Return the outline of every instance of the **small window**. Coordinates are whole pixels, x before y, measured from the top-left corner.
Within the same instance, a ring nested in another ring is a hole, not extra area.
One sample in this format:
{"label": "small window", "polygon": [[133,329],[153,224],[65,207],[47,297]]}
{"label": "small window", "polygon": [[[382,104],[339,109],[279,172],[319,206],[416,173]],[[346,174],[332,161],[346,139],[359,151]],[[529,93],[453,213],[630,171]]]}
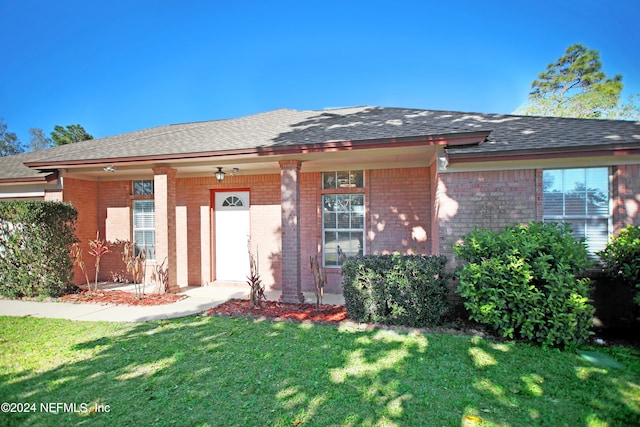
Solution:
{"label": "small window", "polygon": [[356,171],[346,171],[324,172],[322,174],[323,189],[336,189],[359,188],[364,188],[364,170],[358,170]]}
{"label": "small window", "polygon": [[154,195],[154,180],[135,180],[132,185],[133,195],[138,196]]}
{"label": "small window", "polygon": [[229,196],[223,201],[222,206],[225,207],[240,207],[244,206],[242,199],[234,195],[230,196]]}
{"label": "small window", "polygon": [[609,187],[609,173],[607,168],[582,168],[578,169],[554,170],[543,170],[543,221],[548,222],[568,223],[577,237],[584,239],[589,250],[592,254],[603,249],[607,245],[609,234],[609,220],[610,216],[609,207],[610,196]]}

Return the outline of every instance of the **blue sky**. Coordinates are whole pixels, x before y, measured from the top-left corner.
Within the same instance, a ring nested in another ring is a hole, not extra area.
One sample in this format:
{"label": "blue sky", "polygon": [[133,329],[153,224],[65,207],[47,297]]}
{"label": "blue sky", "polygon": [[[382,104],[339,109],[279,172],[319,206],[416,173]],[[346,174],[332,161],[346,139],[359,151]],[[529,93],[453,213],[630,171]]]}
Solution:
{"label": "blue sky", "polygon": [[0,68],[0,116],[25,145],[29,140],[29,127],[40,127],[49,135],[55,125],[80,124],[97,138],[166,124],[237,117],[279,108],[314,109],[343,106],[368,105],[497,113],[511,113],[526,100],[532,79],[574,42],[599,50],[606,73],[624,75],[625,95],[640,92],[640,0],[470,1],[276,1],[144,1],[0,0],[0,35],[3,64]]}

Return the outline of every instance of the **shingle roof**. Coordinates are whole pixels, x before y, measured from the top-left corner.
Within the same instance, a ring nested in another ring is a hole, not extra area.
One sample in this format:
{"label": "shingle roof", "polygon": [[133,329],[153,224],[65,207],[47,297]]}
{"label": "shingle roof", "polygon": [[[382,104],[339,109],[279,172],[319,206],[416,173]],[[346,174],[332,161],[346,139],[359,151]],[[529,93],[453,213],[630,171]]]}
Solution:
{"label": "shingle roof", "polygon": [[522,116],[379,107],[353,107],[328,110],[302,111],[283,109],[233,119],[169,125],[57,147],[33,153],[23,158],[3,159],[9,167],[0,162],[0,179],[20,176],[21,171],[29,175],[37,175],[36,171],[17,167],[13,162],[24,161],[34,164],[63,164],[67,162],[87,162],[123,158],[131,159],[158,156],[180,157],[199,153],[284,147],[340,141],[356,141],[441,135],[452,135],[483,131],[491,131],[487,141],[475,146],[447,148],[450,156],[492,155],[522,153],[541,150],[566,149],[580,149],[618,145],[640,146],[640,123],[634,122]]}
{"label": "shingle roof", "polygon": [[460,125],[437,117],[428,111],[393,108],[355,107],[320,111],[301,111],[282,109],[234,119],[170,125],[57,147],[42,152],[33,162],[48,161],[55,162],[169,155],[179,155],[272,147],[282,147],[336,141],[349,141],[407,137],[448,133],[458,133],[478,130],[478,126]]}
{"label": "shingle roof", "polygon": [[478,146],[464,147],[452,147],[447,150],[450,155],[467,156],[491,156],[540,152],[587,150],[620,147],[640,147],[640,122],[550,117],[477,114],[469,114],[462,120],[469,122],[477,121],[493,130],[487,140]]}
{"label": "shingle roof", "polygon": [[24,162],[30,161],[35,153],[22,153],[16,155],[0,157],[0,181],[11,181],[15,182],[22,181],[45,181],[47,176],[51,173],[43,172],[29,168],[24,165]]}

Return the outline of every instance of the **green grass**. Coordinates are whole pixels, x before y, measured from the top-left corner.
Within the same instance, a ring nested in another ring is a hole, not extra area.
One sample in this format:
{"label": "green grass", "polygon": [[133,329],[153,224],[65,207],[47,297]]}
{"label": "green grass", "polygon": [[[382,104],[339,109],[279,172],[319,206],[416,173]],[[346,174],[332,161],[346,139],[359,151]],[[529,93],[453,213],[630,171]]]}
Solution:
{"label": "green grass", "polygon": [[[624,369],[594,366],[574,352],[540,348],[518,343],[498,343],[475,337],[405,333],[382,330],[357,330],[344,327],[209,317],[197,317],[137,324],[126,324],[29,318],[0,317],[0,401],[35,404],[36,413],[0,414],[0,425],[53,426],[79,425],[186,426],[364,426],[375,425],[422,426],[528,426],[533,425],[566,426],[640,425],[640,353],[637,349],[586,347],[582,350],[602,352],[624,365]],[[40,412],[42,402],[99,405],[110,412],[46,413]]]}

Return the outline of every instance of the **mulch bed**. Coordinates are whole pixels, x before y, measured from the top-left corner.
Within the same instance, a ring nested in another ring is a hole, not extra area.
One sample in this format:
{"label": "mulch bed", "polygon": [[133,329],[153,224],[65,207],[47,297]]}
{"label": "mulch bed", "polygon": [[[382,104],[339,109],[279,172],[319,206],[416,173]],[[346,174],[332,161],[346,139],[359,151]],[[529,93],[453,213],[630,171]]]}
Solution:
{"label": "mulch bed", "polygon": [[220,305],[205,312],[205,315],[214,316],[262,319],[266,318],[277,321],[286,321],[336,324],[342,322],[350,323],[360,329],[388,329],[400,331],[412,331],[449,334],[489,336],[483,329],[461,324],[455,325],[420,328],[397,326],[391,326],[379,324],[365,324],[354,322],[347,318],[346,307],[337,305],[320,305],[320,311],[316,310],[315,304],[307,304],[285,303],[273,301],[263,301],[263,307],[249,308],[249,300],[232,299]]}
{"label": "mulch bed", "polygon": [[115,305],[146,306],[169,304],[176,302],[187,297],[183,295],[167,294],[145,294],[143,298],[139,299],[135,293],[116,290],[99,290],[91,293],[87,291],[63,295],[60,299],[61,302],[78,303],[92,303],[104,305],[110,304]]}
{"label": "mulch bed", "polygon": [[316,310],[316,304],[306,304],[284,303],[273,301],[263,301],[262,307],[250,308],[248,300],[232,299],[220,305],[207,311],[205,315],[214,315],[230,317],[265,317],[277,320],[310,321],[315,322],[328,322],[337,323],[347,319],[346,310],[345,306],[329,305],[320,305],[319,310]]}

